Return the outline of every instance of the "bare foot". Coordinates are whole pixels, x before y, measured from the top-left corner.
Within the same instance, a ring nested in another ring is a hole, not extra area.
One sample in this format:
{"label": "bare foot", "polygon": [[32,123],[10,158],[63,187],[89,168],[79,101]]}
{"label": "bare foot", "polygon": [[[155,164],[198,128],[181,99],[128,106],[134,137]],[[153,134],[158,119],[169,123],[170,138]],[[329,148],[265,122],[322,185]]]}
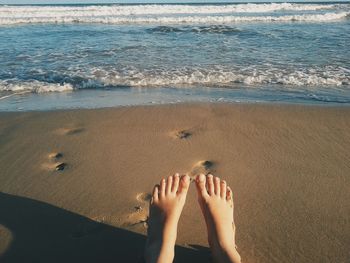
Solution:
{"label": "bare foot", "polygon": [[206,176],[202,174],[197,176],[196,180],[196,184],[198,195],[198,200],[207,225],[208,237],[208,242],[211,249],[214,262],[219,263],[227,263],[225,262],[236,263],[241,262],[241,258],[236,249],[235,240],[235,228],[233,216],[233,201],[231,189],[227,186],[225,181],[213,176],[210,174]]}
{"label": "bare foot", "polygon": [[150,213],[148,223],[149,227],[148,228],[147,239],[145,251],[145,261],[148,263],[169,263],[173,261],[174,257],[174,251],[177,234],[177,226],[182,210],[184,206],[190,182],[189,176],[185,175],[180,177],[178,173],[173,176],[170,176],[166,179],[161,180],[160,185],[156,185],[154,188],[152,198],[150,204]]}

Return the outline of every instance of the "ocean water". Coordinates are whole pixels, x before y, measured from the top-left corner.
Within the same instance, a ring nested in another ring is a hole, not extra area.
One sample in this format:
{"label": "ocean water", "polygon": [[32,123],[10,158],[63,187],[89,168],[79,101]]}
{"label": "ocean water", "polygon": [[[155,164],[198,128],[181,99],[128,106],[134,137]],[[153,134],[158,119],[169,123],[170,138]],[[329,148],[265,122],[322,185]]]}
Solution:
{"label": "ocean water", "polygon": [[64,5],[0,6],[0,111],[41,110],[68,108],[90,108],[127,105],[172,103],[192,101],[233,102],[265,102],[340,105],[350,105],[350,3],[329,3],[210,4],[84,5]]}

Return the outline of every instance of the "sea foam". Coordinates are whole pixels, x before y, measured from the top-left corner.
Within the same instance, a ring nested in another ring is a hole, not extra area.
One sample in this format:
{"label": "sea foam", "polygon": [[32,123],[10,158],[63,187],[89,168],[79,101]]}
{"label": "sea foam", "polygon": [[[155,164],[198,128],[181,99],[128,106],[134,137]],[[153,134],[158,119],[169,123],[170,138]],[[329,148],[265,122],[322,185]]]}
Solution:
{"label": "sea foam", "polygon": [[337,9],[336,5],[297,4],[287,3],[271,3],[269,4],[248,4],[226,5],[165,5],[159,5],[155,4],[149,5],[105,5],[100,6],[96,5],[92,6],[20,6],[0,6],[0,13],[2,17],[10,17],[14,18],[27,17],[68,16],[116,16],[139,15],[150,15],[173,14],[204,14],[227,13],[259,13],[279,11],[311,11],[331,9]]}
{"label": "sea foam", "polygon": [[205,23],[209,24],[224,23],[253,22],[289,22],[293,21],[308,22],[317,22],[334,21],[346,18],[350,16],[350,13],[346,12],[342,12],[338,13],[330,13],[311,15],[312,14],[296,15],[272,16],[189,16],[167,17],[71,17],[65,16],[59,17],[27,18],[19,18],[15,19],[11,18],[0,18],[0,25],[28,24],[33,23],[90,23],[113,24],[185,24],[196,24]]}
{"label": "sea foam", "polygon": [[136,69],[128,70],[106,70],[99,68],[95,68],[88,72],[80,73],[80,81],[76,81],[76,76],[72,75],[69,79],[65,73],[65,79],[62,79],[60,84],[34,80],[28,81],[17,80],[5,81],[0,82],[0,91],[25,91],[37,93],[50,92],[60,92],[71,91],[75,89],[94,89],[110,87],[188,87],[197,85],[211,87],[234,87],[242,84],[257,88],[261,85],[278,85],[296,89],[299,87],[318,87],[320,86],[333,88],[336,87],[348,87],[350,84],[350,76],[346,69],[338,68],[300,70],[291,71],[286,69],[252,70],[247,71],[243,70],[230,70],[217,66],[211,69],[201,68],[180,68],[168,70],[152,69],[154,70],[140,70]]}
{"label": "sea foam", "polygon": [[30,81],[21,81],[14,79],[16,80],[6,81],[0,81],[0,91],[10,91],[22,94],[24,92],[42,93],[49,92],[61,92],[72,91],[74,87],[70,84],[66,83],[61,84],[57,83],[52,83],[41,81],[34,80]]}
{"label": "sea foam", "polygon": [[[167,24],[190,23],[227,23],[250,22],[270,22],[277,21],[281,22],[294,21],[317,22],[337,20],[346,18],[350,12],[344,11],[336,5],[293,4],[289,3],[272,3],[270,4],[249,4],[227,5],[123,5],[89,6],[0,6],[0,25],[8,25],[38,23],[92,23],[115,24],[145,24],[150,23]],[[283,11],[294,12],[290,15],[272,15],[277,11]],[[322,10],[328,11],[325,13],[313,13],[311,12]],[[266,15],[260,15],[260,13],[266,13]],[[250,15],[242,15],[246,13]]]}

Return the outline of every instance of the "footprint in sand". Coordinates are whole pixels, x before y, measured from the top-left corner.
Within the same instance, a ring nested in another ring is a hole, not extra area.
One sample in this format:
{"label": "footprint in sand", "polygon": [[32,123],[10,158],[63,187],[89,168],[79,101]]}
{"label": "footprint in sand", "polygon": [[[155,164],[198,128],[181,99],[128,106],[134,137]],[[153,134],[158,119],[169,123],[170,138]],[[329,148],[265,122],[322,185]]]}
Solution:
{"label": "footprint in sand", "polygon": [[146,203],[146,202],[148,203],[151,199],[152,195],[147,193],[138,193],[136,196],[136,200],[142,203]]}
{"label": "footprint in sand", "polygon": [[63,154],[58,152],[56,153],[57,152],[49,154],[49,158],[53,160],[57,160],[62,158],[63,156]]}
{"label": "footprint in sand", "polygon": [[137,227],[142,226],[143,228],[147,228],[147,224],[149,208],[149,202],[151,199],[151,194],[147,193],[138,193],[136,196],[137,204],[131,209],[132,211],[130,214],[126,215],[124,220],[123,221],[122,225],[128,227]]}
{"label": "footprint in sand", "polygon": [[63,158],[63,154],[59,152],[55,153],[53,153],[49,154],[49,158],[55,163],[51,166],[54,166],[55,171],[63,171],[67,166],[67,164],[63,162],[58,162],[59,160]]}
{"label": "footprint in sand", "polygon": [[65,163],[60,163],[56,165],[55,168],[56,171],[62,171],[66,168],[67,164]]}
{"label": "footprint in sand", "polygon": [[192,132],[189,130],[179,130],[181,131],[176,131],[172,132],[171,136],[176,139],[182,139],[180,140],[187,139],[192,136]]}
{"label": "footprint in sand", "polygon": [[82,127],[78,128],[61,128],[57,130],[56,131],[57,134],[62,135],[74,135],[80,133],[84,131],[84,128],[80,128]]}
{"label": "footprint in sand", "polygon": [[199,174],[204,174],[206,175],[213,172],[214,170],[215,164],[213,161],[205,160],[203,161],[201,161],[197,162],[189,173],[189,175],[191,178],[192,179]]}
{"label": "footprint in sand", "polygon": [[61,161],[59,160],[63,158],[63,154],[59,152],[53,152],[48,155],[49,162],[47,163],[45,163],[41,166],[45,169],[53,171],[62,171],[66,169],[67,167],[67,163],[63,162],[59,162]]}

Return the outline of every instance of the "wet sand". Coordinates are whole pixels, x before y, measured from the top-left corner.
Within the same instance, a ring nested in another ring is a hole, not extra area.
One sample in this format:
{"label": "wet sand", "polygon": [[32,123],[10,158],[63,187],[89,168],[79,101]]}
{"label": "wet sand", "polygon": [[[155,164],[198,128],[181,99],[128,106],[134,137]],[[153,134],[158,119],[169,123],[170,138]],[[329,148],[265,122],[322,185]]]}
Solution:
{"label": "wet sand", "polygon": [[[0,113],[0,262],[138,262],[142,254],[146,230],[147,206],[151,189],[164,176],[178,172],[194,175],[200,172],[210,172],[225,179],[232,188],[234,193],[238,248],[244,262],[348,262],[350,258],[350,107],[335,107],[223,104],[180,104],[175,105],[129,107],[92,110],[76,110],[49,112]],[[205,225],[197,203],[195,189],[192,185],[180,222],[176,262],[209,262]]]}

